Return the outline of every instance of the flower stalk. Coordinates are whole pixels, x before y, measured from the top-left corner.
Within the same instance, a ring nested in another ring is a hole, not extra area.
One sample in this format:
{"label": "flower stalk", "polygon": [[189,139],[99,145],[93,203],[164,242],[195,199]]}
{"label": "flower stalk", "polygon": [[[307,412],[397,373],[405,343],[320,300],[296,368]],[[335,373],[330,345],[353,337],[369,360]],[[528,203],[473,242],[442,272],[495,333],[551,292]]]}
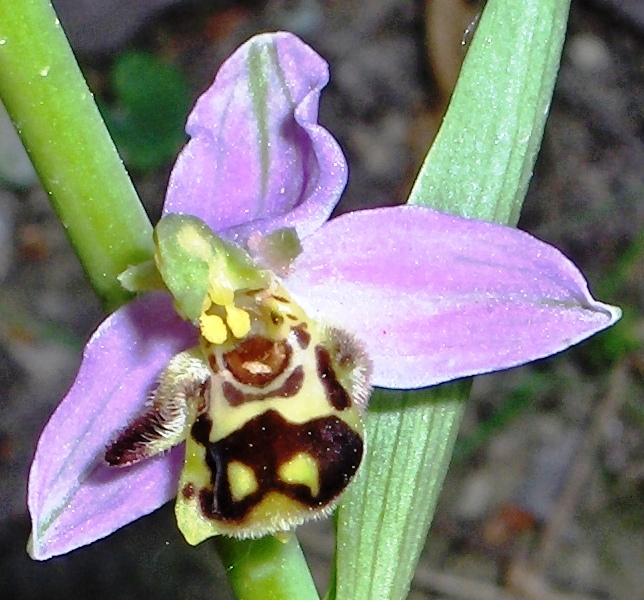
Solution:
{"label": "flower stalk", "polygon": [[319,597],[309,571],[308,565],[295,536],[291,535],[284,541],[270,535],[259,540],[243,541],[221,536],[215,538],[215,545],[226,570],[230,584],[239,599],[256,600],[260,599],[271,600],[318,600]]}
{"label": "flower stalk", "polygon": [[150,258],[152,250],[151,225],[104,124],[52,6],[48,0],[4,0],[0,5],[0,97],[8,111],[58,215],[94,289],[108,310],[113,310],[131,297],[115,278],[129,266]]}

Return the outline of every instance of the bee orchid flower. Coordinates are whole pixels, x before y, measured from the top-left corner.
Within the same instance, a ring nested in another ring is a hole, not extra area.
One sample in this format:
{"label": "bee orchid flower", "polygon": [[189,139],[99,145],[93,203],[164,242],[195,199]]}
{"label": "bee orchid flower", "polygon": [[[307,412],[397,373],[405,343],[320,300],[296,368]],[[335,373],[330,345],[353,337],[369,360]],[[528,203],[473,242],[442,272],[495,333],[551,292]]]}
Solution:
{"label": "bee orchid flower", "polygon": [[[33,524],[29,553],[36,559],[46,559],[90,543],[147,514],[176,496],[179,525],[191,544],[217,533],[250,537],[284,529],[329,511],[359,465],[363,439],[360,421],[370,386],[411,389],[511,367],[562,351],[617,321],[620,310],[593,300],[581,273],[558,250],[514,228],[452,216],[414,205],[357,211],[328,220],[346,184],[347,166],[337,142],[317,121],[320,91],[328,81],[328,66],[314,51],[291,34],[279,33],[254,37],[224,62],[213,84],[198,101],[186,124],[190,139],[173,168],[160,224],[155,231],[156,254],[152,268],[162,282],[106,318],[87,343],[77,378],[47,424],[39,440],[29,479],[28,504]],[[329,457],[310,441],[317,438],[339,450]]]}

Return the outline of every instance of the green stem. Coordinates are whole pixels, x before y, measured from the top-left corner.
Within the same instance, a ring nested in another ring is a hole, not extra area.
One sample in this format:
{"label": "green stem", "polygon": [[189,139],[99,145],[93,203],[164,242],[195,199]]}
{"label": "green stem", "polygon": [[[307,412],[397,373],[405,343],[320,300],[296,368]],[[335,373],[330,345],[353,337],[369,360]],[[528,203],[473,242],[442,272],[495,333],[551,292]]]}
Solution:
{"label": "green stem", "polygon": [[259,540],[241,541],[221,536],[214,539],[217,549],[227,571],[228,578],[239,600],[318,600],[318,595],[312,580],[308,565],[295,536],[291,535],[284,542],[270,535]]}
{"label": "green stem", "polygon": [[49,0],[0,0],[0,95],[17,129],[55,209],[95,290],[108,308],[113,309],[128,299],[128,295],[121,287],[116,278],[127,266],[149,258],[152,251],[151,225],[112,142]]}

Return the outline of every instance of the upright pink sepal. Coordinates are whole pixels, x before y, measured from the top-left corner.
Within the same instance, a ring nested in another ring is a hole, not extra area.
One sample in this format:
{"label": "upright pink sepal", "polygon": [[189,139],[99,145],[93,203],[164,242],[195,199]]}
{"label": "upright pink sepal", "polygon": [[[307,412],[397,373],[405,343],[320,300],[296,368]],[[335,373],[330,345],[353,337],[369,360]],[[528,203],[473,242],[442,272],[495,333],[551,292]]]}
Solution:
{"label": "upright pink sepal", "polygon": [[188,120],[187,131],[192,138],[178,158],[171,175],[163,213],[184,213],[200,217],[216,232],[224,232],[231,240],[243,242],[250,233],[267,233],[281,227],[295,227],[301,237],[305,237],[327,220],[346,184],[346,161],[337,143],[328,131],[317,123],[320,91],[328,83],[328,67],[324,60],[298,38],[287,32],[256,36],[239,48],[222,66],[212,86],[200,97]]}

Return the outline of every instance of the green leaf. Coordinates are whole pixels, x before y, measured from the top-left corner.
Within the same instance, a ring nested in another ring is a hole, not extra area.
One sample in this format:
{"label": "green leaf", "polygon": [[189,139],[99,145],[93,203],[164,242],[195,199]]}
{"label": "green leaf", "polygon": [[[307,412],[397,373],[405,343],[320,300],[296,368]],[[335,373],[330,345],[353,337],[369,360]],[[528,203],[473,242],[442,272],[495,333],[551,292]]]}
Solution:
{"label": "green leaf", "polygon": [[446,471],[445,456],[451,453],[465,406],[464,399],[469,395],[470,381],[464,381],[457,384],[436,388],[431,393],[424,390],[405,392],[376,390],[366,417],[367,449],[364,463],[338,511],[337,524],[337,598],[367,599],[378,598],[405,598],[418,556],[424,544]]}
{"label": "green leaf", "polygon": [[569,2],[565,0],[531,0],[524,2],[509,0],[489,0],[482,16],[451,100],[448,112],[422,167],[411,193],[409,202],[464,216],[514,225],[518,219],[541,142],[559,64],[566,27]]}
{"label": "green leaf", "polygon": [[[564,0],[489,0],[483,13],[441,129],[423,165],[408,202],[464,216],[512,224],[516,223],[539,147],[559,63],[569,4]],[[451,457],[453,445],[469,391],[469,382],[457,382],[436,388],[403,393],[380,391],[371,402],[366,419],[367,453],[363,469],[349,489],[338,512],[336,560],[336,579],[327,598],[362,600],[381,598],[395,600],[406,597]]]}

